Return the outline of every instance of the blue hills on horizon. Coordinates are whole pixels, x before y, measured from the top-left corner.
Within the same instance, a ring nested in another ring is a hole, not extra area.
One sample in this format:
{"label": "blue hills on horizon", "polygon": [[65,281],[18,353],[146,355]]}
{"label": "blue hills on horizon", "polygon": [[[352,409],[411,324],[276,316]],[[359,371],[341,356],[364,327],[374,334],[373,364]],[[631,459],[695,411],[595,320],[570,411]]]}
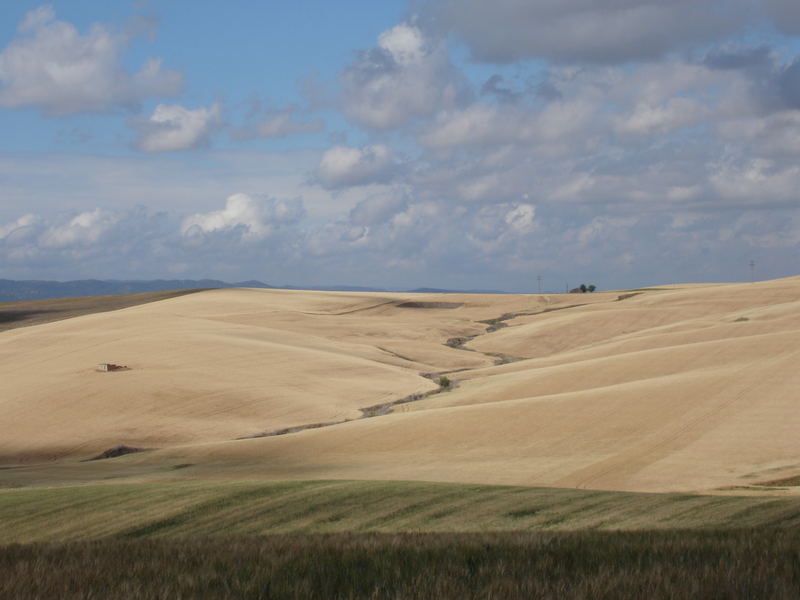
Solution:
{"label": "blue hills on horizon", "polygon": [[272,289],[280,289],[332,291],[381,292],[396,291],[414,293],[491,293],[502,294],[510,292],[491,290],[452,290],[436,288],[418,288],[411,290],[389,290],[377,287],[340,285],[330,286],[275,286],[254,280],[231,283],[213,279],[194,280],[190,279],[122,280],[102,280],[92,279],[68,281],[22,280],[0,279],[0,302],[14,302],[51,299],[140,293],[172,290],[244,287]]}

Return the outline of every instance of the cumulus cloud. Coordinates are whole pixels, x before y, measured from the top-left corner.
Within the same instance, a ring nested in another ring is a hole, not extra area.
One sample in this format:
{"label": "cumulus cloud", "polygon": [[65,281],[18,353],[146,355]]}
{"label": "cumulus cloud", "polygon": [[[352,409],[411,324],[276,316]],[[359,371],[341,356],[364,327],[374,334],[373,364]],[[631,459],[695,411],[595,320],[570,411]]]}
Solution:
{"label": "cumulus cloud", "polygon": [[415,117],[426,117],[441,108],[455,105],[464,94],[464,81],[450,61],[444,41],[428,38],[419,27],[411,23],[402,23],[382,33],[375,48],[360,53],[356,61],[345,70],[341,77],[343,89],[342,107],[345,114],[358,124],[369,128],[384,129],[398,126]]}
{"label": "cumulus cloud", "polygon": [[704,120],[709,114],[708,109],[700,102],[693,99],[681,97],[675,97],[660,105],[655,106],[642,103],[637,105],[631,114],[617,119],[616,124],[616,131],[623,134],[640,135],[665,134],[680,128],[694,125]]}
{"label": "cumulus cloud", "polygon": [[41,222],[40,218],[32,214],[26,214],[11,222],[0,226],[0,240],[4,240],[9,243],[13,243],[26,233],[30,231]]}
{"label": "cumulus cloud", "polygon": [[86,246],[90,246],[94,244],[119,221],[119,216],[99,208],[92,211],[81,213],[64,224],[48,228],[39,238],[40,245],[45,248],[62,248]]}
{"label": "cumulus cloud", "polygon": [[155,96],[173,96],[183,87],[183,77],[178,71],[163,69],[159,59],[148,59],[138,71],[130,72],[125,68],[120,56],[130,38],[128,33],[115,33],[102,24],[94,24],[83,36],[72,24],[56,20],[54,10],[49,6],[42,6],[28,13],[19,27],[20,36],[11,41],[0,53],[0,108],[38,107],[48,114],[57,115],[80,112],[105,111],[118,107],[133,108],[145,98]]}
{"label": "cumulus cloud", "polygon": [[157,105],[150,117],[144,120],[137,120],[132,123],[133,127],[139,131],[139,136],[135,143],[135,147],[140,151],[148,153],[178,151],[208,145],[210,135],[221,126],[221,106],[216,103],[207,108],[188,109],[180,105]]}
{"label": "cumulus cloud", "polygon": [[779,155],[800,155],[800,110],[787,110],[765,115],[751,115],[722,121],[718,127],[721,137],[731,142],[745,142],[751,145],[759,154],[768,156]]}
{"label": "cumulus cloud", "polygon": [[711,69],[728,71],[728,79],[738,78],[740,83],[736,94],[722,104],[726,107],[734,107],[739,113],[748,110],[764,113],[789,109],[800,109],[800,56],[785,60],[780,53],[769,47],[764,45],[755,47],[725,47],[710,50],[702,62]]}
{"label": "cumulus cloud", "polygon": [[598,63],[608,64],[659,58],[668,52],[688,44],[710,42],[743,26],[748,2],[741,0],[710,0],[702,3],[691,0],[672,0],[668,2],[656,0],[496,0],[490,3],[480,0],[444,0],[437,17],[468,45],[477,60],[498,63],[507,63],[525,59],[542,58],[563,62]]}
{"label": "cumulus cloud", "polygon": [[336,188],[388,181],[394,173],[396,166],[396,162],[390,148],[384,145],[379,144],[360,147],[334,146],[326,151],[322,157],[317,172],[317,176],[321,184],[328,188]]}
{"label": "cumulus cloud", "polygon": [[222,210],[195,214],[184,219],[181,228],[182,235],[189,238],[202,237],[209,234],[233,234],[234,238],[246,241],[255,241],[268,237],[278,228],[298,222],[305,214],[302,200],[255,199],[246,194],[238,193],[228,197],[225,206]]}
{"label": "cumulus cloud", "polygon": [[469,224],[465,230],[467,239],[484,253],[495,254],[502,249],[509,250],[508,245],[511,240],[531,234],[536,228],[535,213],[535,206],[527,203],[503,203],[479,207],[470,215]]}
{"label": "cumulus cloud", "polygon": [[440,112],[432,123],[423,130],[419,137],[420,144],[430,148],[441,148],[459,146],[495,144],[524,141],[535,142],[558,142],[585,128],[591,120],[594,110],[593,103],[582,100],[553,102],[540,109],[533,109],[525,107],[500,107],[493,105],[476,103],[465,108]]}
{"label": "cumulus cloud", "polygon": [[351,209],[349,216],[352,223],[359,226],[370,226],[385,222],[394,215],[405,210],[409,202],[404,193],[393,192],[370,196],[360,201],[356,206]]}
{"label": "cumulus cloud", "polygon": [[800,198],[800,167],[793,164],[783,165],[772,160],[761,158],[751,158],[743,160],[724,161],[713,167],[709,179],[722,198],[744,205],[752,206],[790,203],[796,207]]}

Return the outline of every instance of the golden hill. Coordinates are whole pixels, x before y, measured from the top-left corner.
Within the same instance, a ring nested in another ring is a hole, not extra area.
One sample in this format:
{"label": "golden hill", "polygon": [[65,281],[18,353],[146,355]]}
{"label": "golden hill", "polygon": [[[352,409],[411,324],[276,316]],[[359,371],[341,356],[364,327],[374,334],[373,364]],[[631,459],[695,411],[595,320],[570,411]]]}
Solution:
{"label": "golden hill", "polygon": [[[0,461],[7,466],[51,461],[69,471],[99,472],[99,463],[76,463],[117,444],[158,449],[101,462],[146,478],[164,465],[191,464],[171,477],[303,479],[399,479],[650,491],[706,490],[800,474],[800,396],[800,277],[750,284],[679,286],[634,292],[557,295],[440,295],[306,292],[271,290],[217,290],[0,333]],[[444,373],[456,383],[454,389],[370,413],[394,412],[365,419],[361,410],[438,389],[435,376]],[[294,426],[342,422],[286,435],[238,439]],[[124,363],[130,370],[100,374],[93,369],[100,362]]]}

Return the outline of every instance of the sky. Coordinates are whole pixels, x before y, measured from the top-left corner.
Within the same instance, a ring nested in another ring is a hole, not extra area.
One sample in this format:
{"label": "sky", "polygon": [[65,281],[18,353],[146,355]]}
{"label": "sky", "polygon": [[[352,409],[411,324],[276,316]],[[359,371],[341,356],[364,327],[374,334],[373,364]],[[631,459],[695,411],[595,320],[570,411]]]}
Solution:
{"label": "sky", "polygon": [[800,4],[795,0],[468,0],[328,0],[199,2],[195,1],[4,0],[0,6],[0,279],[216,279],[298,286],[353,285],[401,289],[425,287],[557,292],[584,283],[615,289],[684,282],[750,281],[800,274]]}

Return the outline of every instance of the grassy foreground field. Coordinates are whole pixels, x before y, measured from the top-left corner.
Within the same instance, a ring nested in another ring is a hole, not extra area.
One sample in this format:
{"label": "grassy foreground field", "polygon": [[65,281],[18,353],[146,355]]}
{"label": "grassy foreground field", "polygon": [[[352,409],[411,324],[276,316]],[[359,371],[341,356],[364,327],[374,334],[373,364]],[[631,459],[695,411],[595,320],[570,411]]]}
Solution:
{"label": "grassy foreground field", "polygon": [[796,598],[800,582],[800,538],[795,531],[748,530],[720,533],[696,532],[593,532],[450,534],[349,534],[104,541],[0,547],[0,598],[405,598],[412,599],[519,598],[705,598]]}
{"label": "grassy foreground field", "polygon": [[163,482],[4,489],[0,493],[0,598],[565,598],[795,598],[800,585],[800,499],[789,497],[656,494],[413,482],[321,481],[243,482]]}

